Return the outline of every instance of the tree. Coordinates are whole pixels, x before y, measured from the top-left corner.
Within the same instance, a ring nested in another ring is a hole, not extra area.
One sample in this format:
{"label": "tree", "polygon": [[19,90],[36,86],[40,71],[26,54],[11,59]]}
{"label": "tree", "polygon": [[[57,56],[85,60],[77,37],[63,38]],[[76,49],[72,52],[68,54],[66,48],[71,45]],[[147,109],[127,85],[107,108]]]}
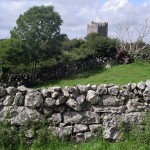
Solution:
{"label": "tree", "polygon": [[[4,39],[0,41],[0,66],[1,70],[6,70],[4,69],[9,68],[10,71],[15,73],[17,69],[18,71],[19,69],[17,68],[23,67],[22,64],[24,64],[24,69],[25,68],[26,68],[25,66],[28,66],[28,59],[29,55],[28,55],[29,53],[27,51],[25,43],[24,43],[17,39],[9,38],[11,39]],[[4,73],[6,73],[2,71],[2,75]]]}
{"label": "tree", "polygon": [[17,26],[9,33],[11,33],[11,37],[14,38],[18,39],[26,43],[28,46],[30,52],[30,56],[28,59],[31,65],[32,71],[32,80],[35,81],[35,75],[37,67],[37,65],[40,61],[45,60],[51,58],[60,54],[60,50],[59,48],[61,43],[62,37],[60,33],[60,26],[63,22],[60,16],[54,9],[54,7],[50,6],[34,6],[27,11],[17,19]]}
{"label": "tree", "polygon": [[86,39],[86,43],[85,43],[88,49],[89,49],[94,52],[92,53],[94,54],[98,54],[103,57],[111,57],[116,51],[116,39],[112,39],[105,37],[101,36],[97,33],[91,33],[87,35]]}
{"label": "tree", "polygon": [[63,42],[62,43],[62,50],[65,51],[73,51],[73,49],[78,48],[80,48],[83,43],[84,45],[84,40],[80,39],[74,39],[70,40],[66,40]]}
{"label": "tree", "polygon": [[136,59],[138,55],[142,51],[146,48],[147,48],[150,43],[150,40],[149,40],[146,42],[144,42],[144,39],[150,35],[150,24],[148,19],[146,19],[142,26],[139,28],[138,28],[130,23],[129,21],[124,24],[118,25],[116,26],[116,30],[118,37],[118,49],[124,50],[128,52],[130,56],[134,59]]}

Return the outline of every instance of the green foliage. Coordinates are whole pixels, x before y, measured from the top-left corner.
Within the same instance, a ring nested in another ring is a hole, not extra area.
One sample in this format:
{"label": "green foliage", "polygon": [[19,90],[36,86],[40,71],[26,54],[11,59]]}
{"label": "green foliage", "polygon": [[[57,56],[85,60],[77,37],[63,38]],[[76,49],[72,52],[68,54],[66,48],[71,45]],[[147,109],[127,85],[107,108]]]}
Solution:
{"label": "green foliage", "polygon": [[86,58],[88,56],[93,54],[94,53],[90,50],[86,48],[75,48],[73,49],[71,50],[73,51],[64,51],[62,57],[64,62],[72,61],[77,60],[84,58]]}
{"label": "green foliage", "polygon": [[17,20],[17,26],[10,32],[12,38],[18,39],[26,44],[28,47],[29,56],[27,60],[31,67],[32,80],[32,84],[34,85],[36,81],[36,72],[38,63],[44,60],[44,61],[51,58],[55,57],[61,54],[61,49],[60,51],[61,43],[67,35],[61,35],[60,32],[60,26],[63,22],[59,14],[55,11],[53,6],[35,6],[27,10],[22,16],[21,14]]}
{"label": "green foliage", "polygon": [[144,121],[142,125],[137,125],[135,124],[132,126],[129,134],[130,134],[129,140],[136,141],[134,142],[146,145],[149,145],[150,143],[150,115],[149,113],[144,119],[144,117],[143,115],[144,120],[143,118]]}
{"label": "green foliage", "polygon": [[21,40],[11,38],[9,39],[4,39],[0,41],[0,67],[2,68],[9,67],[13,73],[14,72],[17,70],[21,70],[18,68],[26,68],[26,66],[28,66],[29,62],[28,64],[29,53],[28,49],[25,43],[20,41]]}
{"label": "green foliage", "polygon": [[102,56],[111,57],[116,51],[116,39],[112,39],[105,37],[103,37],[96,33],[93,33],[89,34],[86,38],[86,44],[87,48],[93,51],[97,54],[98,54]]}
{"label": "green foliage", "polygon": [[30,47],[32,51],[32,57],[36,59],[39,57],[45,56],[45,53],[51,54],[56,53],[57,47],[60,43],[59,39],[60,37],[60,26],[62,23],[62,21],[60,15],[56,12],[54,11],[54,7],[50,6],[35,6],[31,8],[17,19],[17,27],[14,28],[11,32],[11,36],[19,39],[26,42]]}
{"label": "green foliage", "polygon": [[[28,46],[30,54],[30,56],[28,59],[29,63],[37,63],[42,60],[48,59],[57,55],[60,53],[60,42],[61,44],[62,37],[60,33],[60,26],[62,22],[60,15],[56,12],[54,11],[54,7],[50,6],[35,6],[31,8],[17,19],[17,25],[11,32],[11,37],[18,39],[25,42]],[[35,66],[36,68],[36,64],[34,64]]]}
{"label": "green foliage", "polygon": [[86,36],[88,37],[85,37],[85,40],[81,39],[77,39],[67,40],[62,43],[62,49],[63,53],[62,57],[64,60],[64,62],[76,60],[83,58],[85,58],[89,56],[90,55],[94,55],[96,54],[103,57],[104,56],[108,57],[112,57],[115,54],[116,50],[116,41],[115,39],[111,39],[106,37],[102,37],[98,34],[96,33],[92,33]]}
{"label": "green foliage", "polygon": [[137,56],[137,60],[138,59],[150,60],[150,48],[146,48],[144,49],[140,52],[139,53]]}
{"label": "green foliage", "polygon": [[2,148],[2,150],[14,150],[18,149],[19,146],[22,146],[22,148],[25,147],[23,148],[27,147],[22,145],[26,142],[22,142],[24,141],[24,137],[23,135],[25,134],[22,135],[23,128],[21,128],[20,132],[19,130],[18,132],[16,127],[11,127],[9,123],[5,118],[3,122],[1,122],[0,127],[0,148]]}
{"label": "green foliage", "polygon": [[80,48],[83,43],[84,45],[84,40],[80,39],[73,39],[71,40],[67,40],[62,43],[62,51],[72,51],[76,48]]}

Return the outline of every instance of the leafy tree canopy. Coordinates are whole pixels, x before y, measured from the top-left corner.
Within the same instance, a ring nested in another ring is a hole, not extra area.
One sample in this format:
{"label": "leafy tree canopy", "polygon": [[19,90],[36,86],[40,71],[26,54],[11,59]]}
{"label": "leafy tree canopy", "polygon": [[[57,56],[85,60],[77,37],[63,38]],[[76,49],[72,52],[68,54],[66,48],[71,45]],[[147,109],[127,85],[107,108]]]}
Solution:
{"label": "leafy tree canopy", "polygon": [[21,40],[11,38],[9,39],[4,39],[0,41],[0,64],[1,68],[11,68],[12,71],[14,71],[21,66],[22,62],[23,62],[24,65],[28,65],[29,64],[28,61],[29,56],[28,49],[25,48],[27,48],[24,42],[19,41]]}
{"label": "leafy tree canopy", "polygon": [[24,42],[29,46],[30,50],[30,61],[36,63],[40,61],[38,60],[46,59],[53,56],[58,55],[59,51],[60,52],[59,48],[62,37],[60,33],[60,25],[62,24],[62,20],[60,16],[56,11],[55,13],[54,7],[50,6],[34,6],[27,11],[17,19],[17,25],[11,32],[11,37],[19,39]]}
{"label": "leafy tree canopy", "polygon": [[84,40],[80,39],[74,39],[70,40],[65,40],[62,44],[62,50],[65,51],[72,51],[76,48],[80,48],[83,43],[84,45]]}
{"label": "leafy tree canopy", "polygon": [[89,33],[85,39],[86,39],[86,44],[85,44],[87,48],[93,51],[93,53],[98,54],[102,56],[104,56],[111,57],[116,51],[116,41],[117,43],[116,39],[112,39],[107,37],[101,36],[97,33],[90,33],[90,35]]}

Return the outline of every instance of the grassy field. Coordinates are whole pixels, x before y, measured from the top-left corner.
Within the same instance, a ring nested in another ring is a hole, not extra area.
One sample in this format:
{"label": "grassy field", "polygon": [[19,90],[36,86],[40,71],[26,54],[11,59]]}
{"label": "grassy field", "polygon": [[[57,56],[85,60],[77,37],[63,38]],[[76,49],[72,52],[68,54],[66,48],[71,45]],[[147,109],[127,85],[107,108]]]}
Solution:
{"label": "grassy field", "polygon": [[125,65],[113,66],[109,69],[97,69],[92,71],[88,71],[83,73],[77,73],[73,75],[74,76],[68,79],[54,80],[52,80],[36,87],[42,87],[55,86],[55,85],[63,87],[67,85],[68,86],[73,86],[78,84],[82,84],[84,85],[89,84],[93,85],[94,84],[108,83],[112,83],[121,85],[126,84],[131,82],[134,83],[134,82],[136,83],[140,81],[144,81],[148,79],[150,79],[150,62],[145,62],[141,61],[143,62],[137,62],[130,64]]}
{"label": "grassy field", "polygon": [[[0,126],[0,150],[150,150],[150,115],[145,124],[145,130],[142,130],[142,131],[135,127],[129,134],[124,134],[124,138],[120,141],[115,143],[114,142],[110,142],[103,139],[99,135],[97,138],[90,140],[92,141],[77,143],[69,142],[61,140],[55,137],[46,139],[45,134],[41,134],[34,143],[30,145],[22,144],[22,136],[15,134],[12,136],[11,131],[2,126]],[[39,87],[44,86],[51,86],[58,85],[62,87],[67,86],[65,85],[72,86],[78,84],[90,84],[111,83],[115,83],[120,85],[129,83],[130,82],[135,82],[144,81],[148,79],[150,79],[150,63],[148,62],[137,62],[139,63],[134,63],[126,65],[116,66],[111,67],[113,68],[107,69],[99,69],[84,73],[78,73],[71,78],[73,79],[68,79],[53,81],[51,81],[39,86]]]}

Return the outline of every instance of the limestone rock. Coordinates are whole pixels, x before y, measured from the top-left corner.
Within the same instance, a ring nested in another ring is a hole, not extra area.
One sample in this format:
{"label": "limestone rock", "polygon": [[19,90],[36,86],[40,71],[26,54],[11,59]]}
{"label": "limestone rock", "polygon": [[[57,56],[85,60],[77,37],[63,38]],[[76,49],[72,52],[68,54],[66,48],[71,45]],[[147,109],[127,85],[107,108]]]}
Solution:
{"label": "limestone rock", "polygon": [[96,91],[97,89],[97,85],[92,85],[91,88],[91,90]]}
{"label": "limestone rock", "polygon": [[102,85],[99,85],[97,88],[96,93],[101,95],[106,94],[107,94],[107,90],[106,86]]}
{"label": "limestone rock", "polygon": [[122,119],[121,117],[122,117],[121,115],[117,115],[107,114],[109,115],[105,115],[103,119],[103,137],[106,139],[114,140],[118,140],[120,138],[119,123]]}
{"label": "limestone rock", "polygon": [[5,107],[1,110],[0,119],[0,120],[7,119],[10,123],[11,125],[16,126],[25,125],[29,125],[31,123],[38,123],[36,122],[40,123],[41,122],[41,118],[42,118],[40,113],[35,110],[27,108],[28,107],[18,106],[20,107],[16,106],[7,106],[9,107]]}
{"label": "limestone rock", "polygon": [[131,112],[135,112],[142,111],[146,110],[146,106],[147,107],[144,103],[140,102],[140,99],[130,99],[126,105],[128,110],[126,111]]}
{"label": "limestone rock", "polygon": [[87,95],[86,100],[90,102],[92,104],[97,104],[100,99],[100,98],[95,91],[91,90],[90,89],[87,93]]}
{"label": "limestone rock", "polygon": [[85,112],[78,112],[80,113],[74,112],[65,112],[63,116],[64,116],[64,123],[69,124],[86,124],[84,125],[95,123],[93,124],[98,123],[100,123],[100,115],[98,115],[98,114],[94,112],[87,111]]}
{"label": "limestone rock", "polygon": [[145,83],[141,81],[141,82],[138,83],[137,86],[140,90],[144,90],[146,88],[146,84]]}
{"label": "limestone rock", "polygon": [[21,92],[17,92],[14,99],[13,105],[18,106],[23,106],[24,104],[24,96]]}
{"label": "limestone rock", "polygon": [[3,101],[3,105],[6,106],[11,106],[13,104],[14,100],[14,96],[9,95],[5,97],[7,98]]}
{"label": "limestone rock", "polygon": [[128,125],[131,124],[129,125],[134,124],[142,124],[145,118],[146,114],[145,112],[130,112],[132,113],[128,113],[123,116],[123,120],[127,126]]}
{"label": "limestone rock", "polygon": [[65,125],[65,123],[61,123],[60,122],[59,127],[64,127]]}
{"label": "limestone rock", "polygon": [[21,110],[22,109],[21,105],[20,107],[17,108],[17,111],[18,115],[14,116],[11,120],[11,124],[14,125],[24,125],[34,123],[40,123],[42,121],[42,117],[40,113],[35,110],[30,109],[26,107],[25,106],[21,112],[20,108],[21,106]]}
{"label": "limestone rock", "polygon": [[89,140],[95,135],[93,133],[89,132],[85,132],[84,135],[85,140]]}
{"label": "limestone rock", "polygon": [[85,133],[77,133],[75,137],[75,141],[77,142],[81,142],[85,141],[84,134]]}
{"label": "limestone rock", "polygon": [[105,139],[113,140],[117,140],[119,138],[120,134],[119,130],[117,126],[112,126],[109,128],[104,130],[103,135]]}
{"label": "limestone rock", "polygon": [[42,89],[41,92],[44,98],[51,96],[50,95],[50,94],[47,89]]}
{"label": "limestone rock", "polygon": [[119,90],[119,86],[113,86],[109,88],[108,89],[108,93],[111,95],[116,95],[114,96],[118,95]]}
{"label": "limestone rock", "polygon": [[87,93],[90,88],[90,86],[88,85],[82,85],[78,84],[77,86],[81,94]]}
{"label": "limestone rock", "polygon": [[51,96],[53,98],[57,98],[59,96],[59,92],[53,92]]}
{"label": "limestone rock", "polygon": [[150,80],[147,80],[145,84],[146,84],[146,88],[149,89],[150,89]]}
{"label": "limestone rock", "polygon": [[89,128],[92,133],[94,133],[98,131],[98,130],[102,128],[102,124],[91,124],[93,125],[89,125]]}
{"label": "limestone rock", "polygon": [[60,123],[61,123],[62,117],[60,113],[55,113],[50,117],[52,118],[48,118],[48,122],[51,124],[56,125]]}
{"label": "limestone rock", "polygon": [[81,111],[81,105],[78,103],[76,103],[78,102],[73,99],[69,99],[66,103],[66,105],[73,109],[77,111]]}
{"label": "limestone rock", "polygon": [[143,93],[143,99],[148,103],[150,103],[150,89],[146,88],[144,92]]}
{"label": "limestone rock", "polygon": [[120,90],[120,95],[124,97],[126,99],[134,99],[135,98],[135,94],[131,92],[126,89],[124,90]]}
{"label": "limestone rock", "polygon": [[132,83],[131,85],[131,89],[134,90],[136,89],[137,85],[136,83]]}
{"label": "limestone rock", "polygon": [[0,88],[0,98],[6,95],[6,91],[1,85]]}
{"label": "limestone rock", "polygon": [[22,85],[22,86],[17,87],[17,89],[21,92],[27,92],[29,89]]}
{"label": "limestone rock", "polygon": [[16,94],[17,90],[15,87],[10,87],[6,88],[6,90],[9,95],[12,95]]}
{"label": "limestone rock", "polygon": [[49,107],[51,108],[55,105],[55,101],[57,100],[50,98],[46,98],[44,104],[45,107]]}
{"label": "limestone rock", "polygon": [[59,128],[57,132],[58,132],[58,136],[61,138],[65,138],[65,139],[70,137],[71,136],[73,127],[71,126],[66,126],[68,127],[63,127]]}
{"label": "limestone rock", "polygon": [[[124,104],[124,100],[116,98],[116,96],[108,95],[103,95],[102,97],[101,95],[102,103],[103,101],[102,105],[107,106],[120,106]],[[100,104],[99,103],[99,105],[100,105]]]}
{"label": "limestone rock", "polygon": [[76,99],[78,97],[79,93],[79,91],[77,87],[69,87],[67,86],[63,89],[68,92],[70,97],[74,99]]}
{"label": "limestone rock", "polygon": [[48,89],[48,92],[60,92],[62,90],[61,87],[57,86],[53,87],[49,87]]}
{"label": "limestone rock", "polygon": [[68,98],[69,96],[69,92],[68,92],[64,90],[62,90],[64,96]]}
{"label": "limestone rock", "polygon": [[58,105],[65,104],[67,100],[67,97],[63,96],[59,96],[56,101],[55,105]]}
{"label": "limestone rock", "polygon": [[80,122],[83,118],[83,114],[77,112],[69,111],[71,112],[67,111],[69,112],[65,112],[63,116],[64,120],[64,123],[67,124],[73,124],[80,123]]}
{"label": "limestone rock", "polygon": [[85,99],[86,98],[84,94],[80,94],[82,95],[78,95],[78,97],[76,99],[77,103],[81,104],[84,103]]}
{"label": "limestone rock", "polygon": [[0,103],[0,107],[4,105],[3,104],[1,100]]}
{"label": "limestone rock", "polygon": [[30,107],[39,107],[43,104],[43,100],[44,101],[41,93],[37,91],[33,91],[28,93],[27,94],[25,97],[25,106]]}
{"label": "limestone rock", "polygon": [[150,89],[147,89],[147,87],[143,93],[143,96],[146,97],[150,97]]}
{"label": "limestone rock", "polygon": [[55,112],[64,113],[66,109],[66,105],[57,105],[59,106],[55,106],[54,109]]}
{"label": "limestone rock", "polygon": [[143,98],[146,103],[150,104],[150,95],[149,97],[145,96]]}
{"label": "limestone rock", "polygon": [[126,109],[126,106],[113,107],[109,106],[105,107],[103,106],[101,107],[97,106],[93,106],[94,112],[108,113],[124,113]]}
{"label": "limestone rock", "polygon": [[90,102],[86,101],[85,102],[81,104],[82,110],[83,111],[92,111],[92,104]]}
{"label": "limestone rock", "polygon": [[134,94],[136,95],[140,94],[139,93],[137,89],[134,89]]}
{"label": "limestone rock", "polygon": [[88,131],[88,126],[87,126],[83,124],[75,124],[74,127],[74,131],[72,131],[76,133]]}
{"label": "limestone rock", "polygon": [[34,131],[31,129],[27,130],[25,130],[25,136],[28,138],[33,138],[34,136]]}
{"label": "limestone rock", "polygon": [[53,113],[53,109],[52,108],[44,107],[43,109],[43,113],[46,117],[50,117]]}
{"label": "limestone rock", "polygon": [[81,121],[82,124],[87,124],[100,123],[100,115],[94,112],[86,111],[85,112],[81,112],[82,115],[84,116]]}
{"label": "limestone rock", "polygon": [[77,88],[78,87],[71,87],[65,86],[64,91],[67,91],[68,93],[72,93],[76,92]]}
{"label": "limestone rock", "polygon": [[1,99],[0,97],[0,102],[3,102],[4,101],[6,97],[2,97]]}

